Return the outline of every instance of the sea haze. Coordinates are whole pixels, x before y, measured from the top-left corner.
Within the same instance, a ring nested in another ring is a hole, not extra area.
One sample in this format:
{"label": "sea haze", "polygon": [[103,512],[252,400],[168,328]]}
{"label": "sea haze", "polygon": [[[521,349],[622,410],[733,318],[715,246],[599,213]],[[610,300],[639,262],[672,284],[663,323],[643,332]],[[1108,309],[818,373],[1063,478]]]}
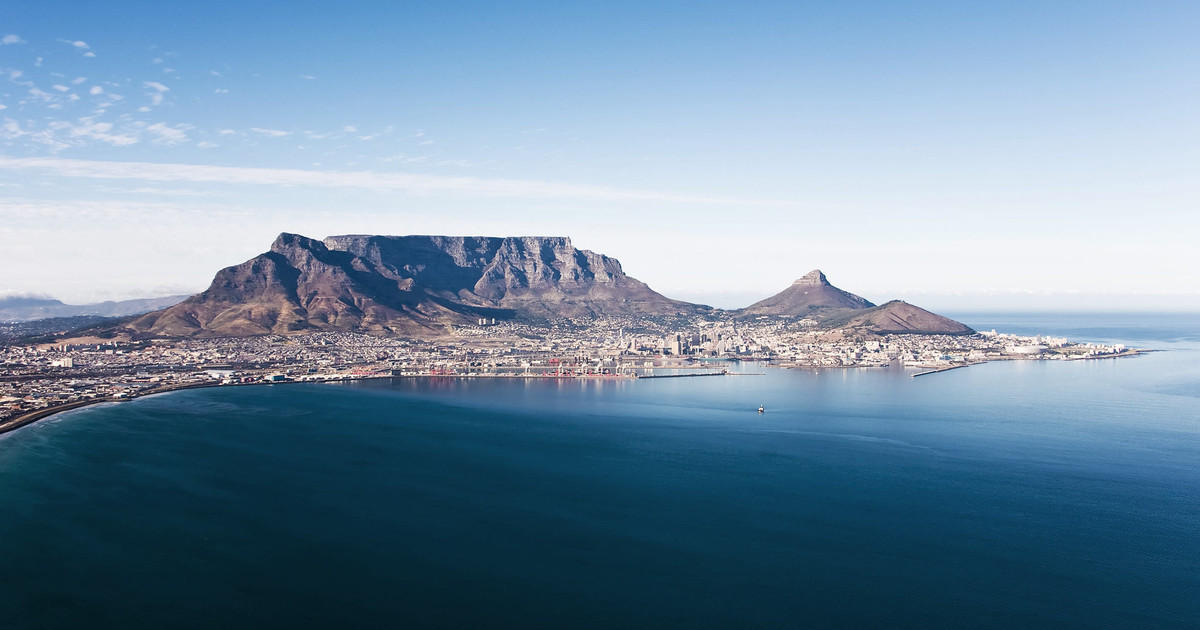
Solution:
{"label": "sea haze", "polygon": [[744,364],[736,376],[628,381],[406,379],[191,390],[68,412],[0,438],[0,624],[4,627],[529,627],[759,627],[763,626],[1194,627],[1200,624],[1200,374],[1200,316],[966,315],[959,319],[978,330],[1050,334],[1164,349],[1134,358],[1067,362],[997,362],[913,379],[900,370],[779,370]]}

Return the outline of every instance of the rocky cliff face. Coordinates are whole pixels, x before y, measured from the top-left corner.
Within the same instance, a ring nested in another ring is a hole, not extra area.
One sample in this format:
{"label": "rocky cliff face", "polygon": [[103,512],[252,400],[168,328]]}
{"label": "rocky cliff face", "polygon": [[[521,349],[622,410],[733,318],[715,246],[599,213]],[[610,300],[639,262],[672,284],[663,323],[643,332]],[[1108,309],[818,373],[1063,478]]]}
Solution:
{"label": "rocky cliff face", "polygon": [[625,275],[616,259],[574,248],[567,237],[484,238],[431,236],[334,236],[321,241],[286,233],[279,236],[267,252],[241,264],[219,271],[208,290],[170,308],[149,314],[128,325],[135,332],[174,336],[239,336],[337,330],[416,335],[436,333],[449,324],[466,323],[480,317],[517,318],[633,314],[667,314],[693,312],[702,307],[665,298],[637,280]]}
{"label": "rocky cliff face", "polygon": [[499,238],[429,236],[338,236],[325,239],[326,246],[353,254],[387,272],[410,278],[429,295],[469,305],[508,309],[527,316],[577,316],[642,313],[655,315],[694,311],[697,306],[665,298],[636,279],[625,275],[618,260],[599,254],[575,248],[568,237],[521,237]]}
{"label": "rocky cliff face", "polygon": [[817,311],[835,309],[859,309],[872,307],[874,304],[858,296],[842,290],[829,283],[825,275],[819,269],[812,271],[793,282],[791,286],[779,293],[740,310],[739,313],[747,315],[798,316],[811,316]]}

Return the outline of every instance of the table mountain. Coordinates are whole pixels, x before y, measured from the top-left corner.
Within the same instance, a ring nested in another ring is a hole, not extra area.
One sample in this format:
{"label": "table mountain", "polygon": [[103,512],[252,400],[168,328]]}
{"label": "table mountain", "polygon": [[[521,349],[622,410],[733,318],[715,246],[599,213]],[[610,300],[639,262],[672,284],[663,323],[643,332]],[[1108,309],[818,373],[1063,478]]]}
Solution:
{"label": "table mountain", "polygon": [[577,248],[565,237],[478,237],[346,235],[317,240],[285,232],[277,238],[268,252],[217,273],[209,289],[175,306],[146,315],[127,324],[132,333],[169,336],[243,336],[310,331],[352,331],[410,335],[434,334],[453,324],[469,323],[479,318],[539,318],[634,314],[664,315],[695,312],[707,308],[666,298],[623,272],[618,260]]}

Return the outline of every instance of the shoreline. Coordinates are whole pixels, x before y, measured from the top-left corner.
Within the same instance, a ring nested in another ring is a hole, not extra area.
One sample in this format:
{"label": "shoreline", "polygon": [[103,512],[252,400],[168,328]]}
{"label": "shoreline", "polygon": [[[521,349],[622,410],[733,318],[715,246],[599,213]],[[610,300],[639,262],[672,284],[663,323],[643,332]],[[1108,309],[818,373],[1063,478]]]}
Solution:
{"label": "shoreline", "polygon": [[[31,425],[57,414],[98,404],[128,402],[144,397],[191,389],[310,383],[334,383],[385,378],[483,378],[585,380],[634,380],[691,376],[737,376],[737,372],[709,372],[695,374],[650,376],[533,374],[392,374],[384,375],[374,374],[325,379],[293,380],[272,382],[262,381],[243,383],[202,382],[181,384],[154,388],[127,398],[98,398],[71,402],[47,407],[22,414],[0,424],[0,436]],[[911,374],[913,378],[997,361],[1030,360],[1025,358],[1012,357],[994,359],[965,364],[933,368]],[[888,366],[856,366],[852,365],[832,366],[770,365],[767,366],[779,369],[880,369]],[[1067,361],[1111,359],[1135,356],[1155,350],[1131,349],[1117,354],[1097,356],[1082,356],[1063,360]],[[688,369],[680,367],[665,367],[655,369]]]}
{"label": "shoreline", "polygon": [[[377,379],[422,378],[494,378],[576,380],[583,379],[606,380],[637,380],[644,377],[634,377],[614,375],[605,375],[477,374],[420,374],[386,375],[371,374],[336,378],[276,381],[260,381],[236,383],[206,382],[180,384],[154,388],[126,398],[103,397],[76,401],[47,407],[22,414],[0,424],[0,436],[36,423],[59,413],[75,410],[102,403],[124,403],[151,396],[192,389],[273,385],[310,384],[326,384]],[[718,373],[701,375],[721,375]]]}

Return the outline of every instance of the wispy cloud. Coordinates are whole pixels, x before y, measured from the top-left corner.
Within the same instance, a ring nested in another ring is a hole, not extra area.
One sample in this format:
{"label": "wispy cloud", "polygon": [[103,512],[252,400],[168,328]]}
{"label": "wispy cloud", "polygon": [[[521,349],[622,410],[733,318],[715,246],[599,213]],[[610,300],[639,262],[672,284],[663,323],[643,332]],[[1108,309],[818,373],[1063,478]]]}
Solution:
{"label": "wispy cloud", "polygon": [[293,132],[266,128],[252,127],[250,131],[263,136],[275,138],[290,136]]}
{"label": "wispy cloud", "polygon": [[125,146],[136,144],[139,140],[136,135],[125,133],[113,133],[114,125],[106,122],[98,122],[85,119],[76,124],[66,128],[68,137],[73,138],[98,140],[114,146]]}
{"label": "wispy cloud", "polygon": [[173,127],[160,122],[147,126],[145,130],[152,135],[152,142],[156,144],[176,145],[188,141],[188,137],[186,133],[186,128],[181,126]]}
{"label": "wispy cloud", "polygon": [[162,182],[208,183],[355,189],[463,196],[572,199],[598,201],[653,201],[689,204],[786,207],[791,204],[770,201],[701,196],[663,192],[620,189],[598,186],[492,178],[454,177],[423,174],[302,170],[133,162],[115,162],[44,158],[0,158],[0,168],[42,171],[63,177]]}
{"label": "wispy cloud", "polygon": [[19,36],[15,34],[8,34],[0,38],[0,45],[10,45],[23,44],[27,42]]}
{"label": "wispy cloud", "polygon": [[164,99],[164,94],[170,90],[170,88],[160,83],[151,81],[145,81],[142,86],[148,90],[146,93],[151,99],[151,106],[157,106],[161,105]]}

